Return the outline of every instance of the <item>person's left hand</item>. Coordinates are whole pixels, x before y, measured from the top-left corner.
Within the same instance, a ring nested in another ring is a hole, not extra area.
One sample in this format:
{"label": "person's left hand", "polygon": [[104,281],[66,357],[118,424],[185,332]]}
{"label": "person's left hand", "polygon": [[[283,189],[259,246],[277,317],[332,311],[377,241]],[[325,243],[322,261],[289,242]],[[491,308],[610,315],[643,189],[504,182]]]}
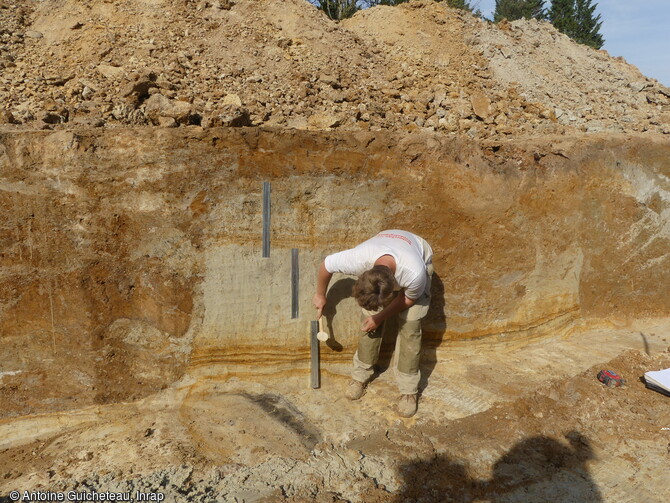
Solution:
{"label": "person's left hand", "polygon": [[376,321],[374,316],[371,316],[366,318],[363,322],[362,327],[362,331],[368,333],[366,332],[371,332],[377,329],[380,323]]}

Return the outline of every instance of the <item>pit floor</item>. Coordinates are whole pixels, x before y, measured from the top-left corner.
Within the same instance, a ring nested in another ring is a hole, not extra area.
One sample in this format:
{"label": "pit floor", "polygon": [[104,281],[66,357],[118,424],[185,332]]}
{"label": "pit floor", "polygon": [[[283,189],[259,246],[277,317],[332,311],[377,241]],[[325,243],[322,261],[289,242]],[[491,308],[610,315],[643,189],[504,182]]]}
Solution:
{"label": "pit floor", "polygon": [[[347,401],[341,392],[348,381],[346,365],[324,368],[320,389],[311,389],[305,373],[251,376],[189,374],[169,388],[140,401],[0,420],[0,499],[13,490],[62,490],[86,487],[102,491],[141,487],[164,492],[168,501],[233,501],[480,501],[549,501],[666,502],[670,497],[666,467],[670,457],[670,398],[646,389],[640,378],[645,371],[670,367],[670,319],[607,324],[574,330],[570,336],[550,337],[523,344],[485,346],[485,342],[440,347],[434,361],[425,361],[418,415],[409,419],[398,418],[394,410],[398,396],[390,369],[380,372],[359,402]],[[606,388],[594,377],[600,368],[612,369],[628,380],[623,388]]]}

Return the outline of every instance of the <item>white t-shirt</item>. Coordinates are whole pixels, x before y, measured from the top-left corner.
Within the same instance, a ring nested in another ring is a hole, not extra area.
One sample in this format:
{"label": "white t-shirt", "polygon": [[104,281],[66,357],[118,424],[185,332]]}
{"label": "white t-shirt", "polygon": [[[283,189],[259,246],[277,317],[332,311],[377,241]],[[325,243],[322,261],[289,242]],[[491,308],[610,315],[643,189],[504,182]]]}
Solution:
{"label": "white t-shirt", "polygon": [[372,268],[377,259],[384,255],[391,255],[395,260],[396,264],[395,279],[399,286],[405,289],[404,295],[409,299],[416,300],[422,295],[429,285],[427,276],[426,265],[432,262],[432,250],[425,240],[407,231],[399,230],[385,230],[354,248],[329,255],[325,260],[326,270],[330,273],[340,273],[359,276],[364,272]]}

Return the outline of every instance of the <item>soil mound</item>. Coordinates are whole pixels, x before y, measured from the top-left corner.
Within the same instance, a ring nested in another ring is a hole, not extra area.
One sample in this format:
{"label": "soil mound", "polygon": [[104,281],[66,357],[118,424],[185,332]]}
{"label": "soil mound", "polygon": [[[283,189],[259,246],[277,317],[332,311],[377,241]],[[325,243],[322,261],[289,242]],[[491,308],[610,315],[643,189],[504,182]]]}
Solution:
{"label": "soil mound", "polygon": [[344,23],[335,23],[304,0],[171,1],[159,0],[46,0],[42,2],[4,0],[0,2],[0,122],[27,127],[57,128],[75,125],[114,126],[132,125],[275,126],[301,129],[421,129],[465,133],[473,137],[588,131],[649,131],[670,133],[670,91],[622,60],[573,42],[546,23],[523,21],[495,25],[429,0],[414,1],[397,7],[378,7],[362,11]]}

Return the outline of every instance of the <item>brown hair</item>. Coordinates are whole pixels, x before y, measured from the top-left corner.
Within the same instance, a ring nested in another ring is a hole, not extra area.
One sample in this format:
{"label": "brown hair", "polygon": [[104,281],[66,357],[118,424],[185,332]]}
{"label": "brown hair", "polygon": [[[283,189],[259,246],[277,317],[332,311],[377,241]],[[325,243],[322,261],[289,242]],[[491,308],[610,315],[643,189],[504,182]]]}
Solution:
{"label": "brown hair", "polygon": [[395,282],[394,275],[389,267],[381,265],[377,265],[362,274],[356,282],[353,288],[353,295],[356,299],[360,307],[370,311],[376,311],[384,307],[390,303],[393,297]]}

